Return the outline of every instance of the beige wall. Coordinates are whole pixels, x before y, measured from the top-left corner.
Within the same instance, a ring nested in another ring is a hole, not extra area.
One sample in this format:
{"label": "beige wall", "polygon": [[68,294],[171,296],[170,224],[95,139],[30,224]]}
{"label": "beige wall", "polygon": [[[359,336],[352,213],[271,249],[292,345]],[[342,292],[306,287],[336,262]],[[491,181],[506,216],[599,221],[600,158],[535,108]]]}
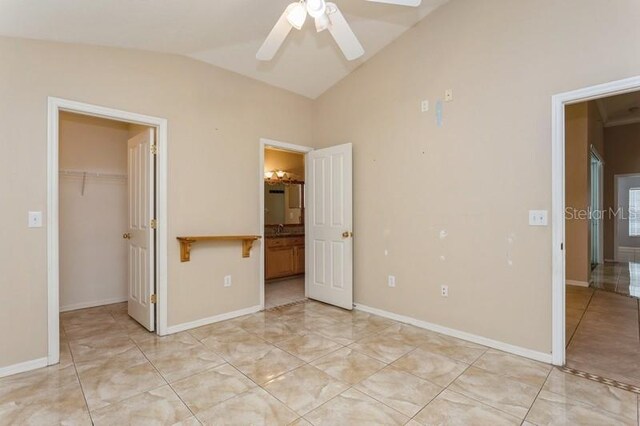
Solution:
{"label": "beige wall", "polygon": [[[75,309],[127,300],[127,246],[121,236],[127,229],[127,141],[129,137],[129,124],[121,122],[61,112],[59,131],[59,166],[61,170],[88,172],[82,193],[83,179],[79,176],[61,174],[59,182],[59,207],[60,229],[59,241],[60,265],[60,310]],[[124,178],[100,178],[91,176],[96,172],[121,175]]]}
{"label": "beige wall", "polygon": [[[615,210],[617,207],[614,202],[615,198],[614,187],[614,176],[620,174],[640,173],[640,124],[631,124],[627,125],[605,128],[604,132],[606,161],[604,169],[604,202],[605,208],[611,208]],[[614,223],[612,218],[605,216],[604,227],[604,233],[605,259],[614,259]]]}
{"label": "beige wall", "polygon": [[[314,142],[320,147],[351,141],[354,145],[355,302],[546,353],[551,351],[551,228],[528,227],[528,209],[551,209],[551,98],[553,94],[640,74],[640,3],[634,0],[564,0],[519,1],[505,0],[451,0],[319,98],[315,105]],[[433,106],[452,87],[455,101],[444,104],[444,127],[437,128]],[[420,99],[431,99],[432,111],[420,113]],[[389,289],[385,278],[391,273],[397,276],[397,286]],[[449,284],[449,298],[438,296],[441,284]]]}
{"label": "beige wall", "polygon": [[567,216],[565,232],[566,262],[565,279],[588,284],[590,277],[590,233],[589,220],[587,213],[590,209],[590,182],[591,178],[590,159],[590,152],[592,145],[605,162],[605,154],[602,119],[595,101],[590,101],[567,106],[565,110],[565,203],[570,212]]}
{"label": "beige wall", "polygon": [[[4,130],[0,142],[0,192],[2,196],[0,262],[0,323],[12,327],[1,327],[0,340],[4,349],[0,351],[0,367],[43,357],[47,351],[46,322],[47,309],[46,250],[46,228],[27,229],[26,220],[28,210],[46,210],[47,96],[55,96],[168,119],[168,238],[168,323],[175,325],[259,304],[258,251],[254,248],[250,259],[241,258],[240,243],[202,244],[193,247],[190,263],[180,263],[176,236],[195,234],[258,234],[259,202],[255,181],[259,159],[259,138],[263,137],[305,145],[311,145],[311,102],[307,99],[184,57],[127,50],[0,38],[0,128]],[[224,288],[222,277],[227,274],[233,275],[233,287]]]}

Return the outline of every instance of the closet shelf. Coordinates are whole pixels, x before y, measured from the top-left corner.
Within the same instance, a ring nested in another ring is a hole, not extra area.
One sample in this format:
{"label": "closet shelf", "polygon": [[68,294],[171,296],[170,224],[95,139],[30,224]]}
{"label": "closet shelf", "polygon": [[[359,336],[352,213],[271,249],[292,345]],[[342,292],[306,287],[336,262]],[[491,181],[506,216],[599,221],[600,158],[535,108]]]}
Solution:
{"label": "closet shelf", "polygon": [[200,241],[242,241],[242,257],[249,257],[253,242],[261,238],[259,235],[232,235],[230,236],[192,236],[176,237],[180,244],[180,258],[181,262],[186,262],[190,261],[191,244]]}

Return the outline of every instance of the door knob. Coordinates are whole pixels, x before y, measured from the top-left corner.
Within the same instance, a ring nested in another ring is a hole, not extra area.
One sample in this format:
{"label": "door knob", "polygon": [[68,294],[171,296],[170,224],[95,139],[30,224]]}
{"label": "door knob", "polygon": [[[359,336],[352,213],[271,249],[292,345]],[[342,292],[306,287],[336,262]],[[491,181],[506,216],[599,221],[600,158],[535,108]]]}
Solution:
{"label": "door knob", "polygon": [[124,239],[131,239],[131,234],[129,233],[124,233],[123,236]]}
{"label": "door knob", "polygon": [[349,231],[346,231],[342,233],[342,237],[345,238],[349,238],[353,236],[353,233]]}

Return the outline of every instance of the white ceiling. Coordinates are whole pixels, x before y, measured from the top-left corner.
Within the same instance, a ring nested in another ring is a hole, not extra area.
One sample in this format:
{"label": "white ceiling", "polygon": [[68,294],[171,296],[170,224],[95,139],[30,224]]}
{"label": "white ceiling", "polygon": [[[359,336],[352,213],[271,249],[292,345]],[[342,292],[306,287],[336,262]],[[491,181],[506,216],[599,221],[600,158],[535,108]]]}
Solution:
{"label": "white ceiling", "polygon": [[629,124],[640,123],[640,91],[639,91],[603,98],[596,101],[602,117],[605,127],[610,127]]}
{"label": "white ceiling", "polygon": [[424,0],[419,8],[387,5],[360,0],[335,0],[365,48],[365,57],[352,62],[346,61],[328,32],[316,33],[312,22],[308,21],[302,31],[293,31],[274,60],[268,63],[261,63],[254,58],[256,52],[290,0],[0,0],[0,35],[57,41],[131,48],[186,55],[294,92],[312,98],[317,97],[436,8],[448,0]]}

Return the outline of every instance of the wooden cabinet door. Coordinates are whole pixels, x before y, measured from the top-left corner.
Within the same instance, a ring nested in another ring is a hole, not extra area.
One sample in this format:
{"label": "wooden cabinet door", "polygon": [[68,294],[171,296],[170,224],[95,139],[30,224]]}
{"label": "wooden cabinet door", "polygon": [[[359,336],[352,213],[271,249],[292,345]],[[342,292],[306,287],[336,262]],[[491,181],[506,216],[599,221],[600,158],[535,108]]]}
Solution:
{"label": "wooden cabinet door", "polygon": [[265,262],[266,266],[266,279],[288,276],[295,274],[295,269],[296,265],[293,247],[283,246],[285,247],[272,247],[267,249]]}
{"label": "wooden cabinet door", "polygon": [[295,249],[296,266],[295,271],[296,274],[303,274],[305,271],[305,250],[304,246],[296,246]]}

